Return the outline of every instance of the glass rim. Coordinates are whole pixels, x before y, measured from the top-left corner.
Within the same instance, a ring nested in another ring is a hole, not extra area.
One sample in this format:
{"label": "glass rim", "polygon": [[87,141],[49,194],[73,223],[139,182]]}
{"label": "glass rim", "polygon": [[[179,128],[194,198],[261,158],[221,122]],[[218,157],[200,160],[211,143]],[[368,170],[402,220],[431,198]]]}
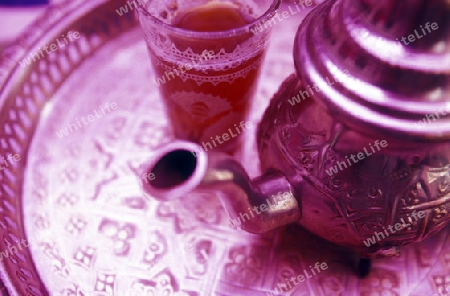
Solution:
{"label": "glass rim", "polygon": [[[240,27],[232,29],[221,31],[212,32],[202,31],[194,31],[181,28],[175,27],[162,21],[154,16],[143,6],[138,6],[138,11],[142,12],[144,16],[149,18],[156,23],[166,29],[187,37],[192,37],[202,39],[225,38],[233,37],[245,34],[250,32],[252,27],[259,25],[259,23],[263,24],[270,19],[275,15],[277,10],[280,6],[283,0],[273,0],[271,6],[259,17],[254,20],[250,23]],[[270,31],[271,27],[267,30]]]}

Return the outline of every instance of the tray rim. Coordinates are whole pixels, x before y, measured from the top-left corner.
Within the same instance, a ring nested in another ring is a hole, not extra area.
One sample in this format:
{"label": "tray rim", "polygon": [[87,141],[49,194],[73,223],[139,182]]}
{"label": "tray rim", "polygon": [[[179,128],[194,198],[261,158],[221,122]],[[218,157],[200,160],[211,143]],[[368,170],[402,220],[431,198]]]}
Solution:
{"label": "tray rim", "polygon": [[[19,63],[31,52],[36,52],[38,48],[44,45],[77,26],[83,19],[90,15],[94,15],[97,9],[105,9],[110,5],[109,9],[113,12],[115,8],[125,5],[127,1],[97,0],[86,1],[80,0],[66,0],[55,5],[51,5],[34,21],[8,46],[0,54],[0,155],[4,155],[9,150],[5,147],[5,126],[8,121],[8,111],[13,111],[12,104],[17,101],[20,90],[32,75],[38,73],[41,62],[49,60],[50,54],[22,68]],[[137,22],[134,18],[134,13],[118,16],[116,27],[128,23],[121,30],[104,33],[99,30],[93,33],[100,33],[100,44],[91,47],[87,54],[82,55],[81,50],[77,47],[82,57],[64,73],[62,69],[60,81],[51,81],[53,85],[50,91],[44,91],[44,97],[41,102],[32,102],[39,111],[34,115],[27,111],[27,115],[33,116],[31,127],[19,127],[28,131],[27,140],[19,141],[22,159],[24,159],[25,164],[11,166],[11,175],[19,176],[20,183],[15,186],[17,191],[13,205],[16,212],[10,214],[9,219],[16,223],[16,230],[1,224],[0,233],[4,239],[0,241],[0,250],[6,250],[11,243],[6,244],[4,240],[13,240],[19,236],[28,239],[25,231],[22,202],[22,196],[23,176],[29,147],[38,123],[42,109],[73,71],[100,48],[104,46],[109,40],[114,39],[128,31],[128,27],[133,28],[137,26]],[[7,263],[3,260],[0,264],[0,286],[5,286],[0,289],[0,295],[23,295],[27,286],[27,295],[49,295],[49,292],[42,281],[29,249],[24,252],[20,252],[27,260],[15,257],[23,262],[28,262],[26,271],[36,278],[27,279],[24,273],[17,266],[19,261]],[[0,187],[0,197],[6,199],[6,175],[3,170],[0,174],[0,182],[5,184]],[[15,276],[22,276],[24,280],[13,280],[13,271],[17,271]],[[3,202],[0,206],[4,212],[10,212]],[[1,222],[5,221],[5,225],[10,224],[3,218],[4,214],[0,213]],[[67,48],[76,47],[75,42],[67,45]],[[114,19],[106,21],[114,23]],[[31,286],[35,290],[28,290]]]}

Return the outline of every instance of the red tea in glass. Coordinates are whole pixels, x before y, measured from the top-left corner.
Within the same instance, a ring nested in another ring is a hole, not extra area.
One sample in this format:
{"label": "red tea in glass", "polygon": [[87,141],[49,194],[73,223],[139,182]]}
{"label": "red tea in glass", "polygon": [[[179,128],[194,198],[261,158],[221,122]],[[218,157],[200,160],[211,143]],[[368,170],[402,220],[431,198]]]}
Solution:
{"label": "red tea in glass", "polygon": [[[159,9],[154,8],[151,0],[145,11],[147,14],[140,12],[140,20],[145,33],[149,51],[156,75],[154,85],[158,87],[166,104],[168,115],[176,138],[193,141],[202,145],[205,150],[213,149],[217,151],[233,152],[238,146],[241,133],[236,136],[236,127],[246,121],[255,91],[265,50],[269,36],[269,30],[253,34],[250,26],[259,24],[257,12],[259,8],[251,6],[248,1],[232,2],[204,1],[200,6],[186,3],[184,7],[163,6]],[[230,135],[218,145],[214,140],[217,136],[221,137],[226,134]],[[267,5],[264,17],[271,18],[267,12],[275,1],[267,1]],[[172,1],[154,1],[154,5]],[[234,135],[229,134],[230,128]]]}

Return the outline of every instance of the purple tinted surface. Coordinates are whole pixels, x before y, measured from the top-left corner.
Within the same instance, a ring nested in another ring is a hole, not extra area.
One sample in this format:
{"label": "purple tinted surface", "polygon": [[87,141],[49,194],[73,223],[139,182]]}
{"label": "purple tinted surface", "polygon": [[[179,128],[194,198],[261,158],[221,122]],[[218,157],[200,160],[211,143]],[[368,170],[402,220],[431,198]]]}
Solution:
{"label": "purple tinted surface", "polygon": [[[42,282],[49,290],[48,294],[36,292],[32,295],[222,295],[264,295],[294,276],[311,275],[310,266],[325,262],[328,269],[298,284],[290,283],[289,295],[431,295],[450,287],[450,243],[448,229],[425,241],[405,248],[399,258],[376,261],[373,271],[365,280],[359,280],[349,268],[347,252],[294,225],[263,235],[253,235],[230,228],[230,221],[214,194],[190,194],[178,201],[160,202],[141,192],[136,167],[149,158],[159,144],[172,140],[157,91],[143,40],[138,29],[111,40],[100,48],[96,47],[107,33],[101,31],[125,20],[126,16],[118,16],[115,10],[127,2],[109,1],[113,9],[108,22],[104,7],[95,13],[96,18],[81,17],[84,30],[71,23],[50,37],[40,36],[46,46],[69,31],[80,31],[82,39],[59,49],[33,65],[34,80],[26,70],[20,68],[24,82],[18,86],[28,91],[27,95],[10,94],[8,90],[0,90],[0,100],[7,96],[11,112],[0,113],[0,128],[6,118],[15,125],[8,124],[9,129],[28,125],[26,118],[41,112],[41,119],[35,132],[12,132],[20,136],[33,133],[33,142],[22,156],[26,161],[26,171],[15,175],[12,169],[0,174],[0,178],[16,176],[10,187],[24,179],[23,194],[13,196],[23,200],[24,221],[27,238],[37,240],[29,245]],[[250,120],[257,125],[271,97],[285,77],[294,71],[291,48],[295,29],[301,19],[300,13],[277,23]],[[49,77],[56,77],[53,83],[59,83],[57,70],[69,68],[71,73],[55,94],[49,96],[45,109],[29,108],[31,101],[44,97],[36,84],[48,85]],[[254,147],[254,131],[248,135],[243,161],[252,178],[258,174],[258,156]],[[83,116],[93,115],[94,120],[67,135],[60,132]],[[29,273],[13,273],[9,267],[9,277],[16,287],[23,285],[23,278],[31,283]],[[79,52],[94,52],[77,69],[66,61],[80,61]],[[101,108],[108,102],[117,104],[118,108],[103,115]],[[281,9],[291,15],[298,8],[287,2]],[[0,203],[0,218],[11,209]],[[8,143],[22,143],[8,134]],[[0,144],[7,135],[0,129]],[[55,67],[63,59],[65,67]],[[1,235],[14,227],[8,225]],[[1,251],[5,250],[4,242],[0,242]],[[8,257],[3,264],[12,262]],[[15,84],[20,77],[14,76]]]}
{"label": "purple tinted surface", "polygon": [[38,5],[47,4],[50,2],[47,0],[0,0],[0,5],[9,6],[25,6]]}

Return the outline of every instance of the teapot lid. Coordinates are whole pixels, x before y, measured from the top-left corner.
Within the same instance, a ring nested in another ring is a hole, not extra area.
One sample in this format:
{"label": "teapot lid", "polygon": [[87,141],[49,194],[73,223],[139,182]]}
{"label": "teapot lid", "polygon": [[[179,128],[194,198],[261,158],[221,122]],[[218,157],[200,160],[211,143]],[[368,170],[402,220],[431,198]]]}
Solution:
{"label": "teapot lid", "polygon": [[371,131],[376,133],[382,131],[401,137],[413,138],[417,140],[450,140],[450,2],[445,0],[329,0],[320,5],[307,16],[299,28],[295,39],[294,58],[296,69],[299,77],[312,93],[317,100],[328,108],[331,115],[352,128],[366,132]]}

